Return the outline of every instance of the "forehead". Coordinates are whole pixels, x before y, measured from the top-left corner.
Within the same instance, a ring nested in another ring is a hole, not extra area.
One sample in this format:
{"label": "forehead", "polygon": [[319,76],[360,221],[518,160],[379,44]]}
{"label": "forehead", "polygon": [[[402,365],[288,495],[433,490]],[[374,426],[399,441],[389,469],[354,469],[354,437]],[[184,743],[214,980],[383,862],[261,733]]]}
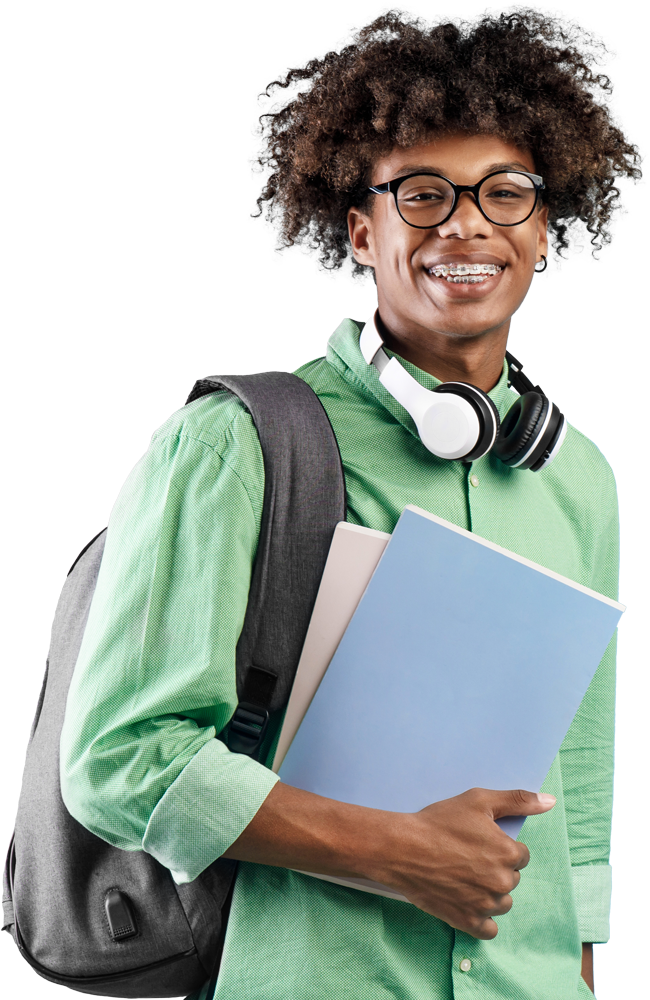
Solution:
{"label": "forehead", "polygon": [[372,172],[372,184],[380,184],[399,176],[421,170],[428,170],[442,174],[457,184],[474,184],[492,170],[508,167],[522,169],[535,173],[535,164],[529,151],[505,140],[490,135],[469,135],[465,133],[454,133],[409,148],[395,147],[389,154],[375,161]]}

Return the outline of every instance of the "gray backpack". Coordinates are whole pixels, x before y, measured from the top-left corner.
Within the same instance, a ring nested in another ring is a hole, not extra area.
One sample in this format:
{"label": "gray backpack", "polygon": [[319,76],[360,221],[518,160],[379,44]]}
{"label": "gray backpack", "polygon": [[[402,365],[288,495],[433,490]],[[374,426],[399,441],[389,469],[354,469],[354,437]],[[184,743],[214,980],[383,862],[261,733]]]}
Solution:
{"label": "gray backpack", "polygon": [[[215,983],[236,862],[218,859],[191,883],[176,886],[168,870],[146,853],[119,850],[86,830],[67,812],[60,794],[59,743],[68,691],[93,596],[106,537],[104,530],[87,545],[71,568],[55,613],[48,663],[29,742],[14,834],[8,855],[3,886],[4,928],[10,931],[24,958],[43,978],[89,994],[124,998],[177,997],[200,988],[211,975]],[[237,646],[236,665],[239,705],[221,737],[233,751],[257,756],[268,744],[286,706],[334,527],[345,515],[345,487],[337,442],[322,405],[307,383],[284,372],[236,377],[213,377],[196,382],[187,403],[214,391],[227,390],[238,396],[251,414],[259,435],[266,472],[261,532],[243,629]]]}

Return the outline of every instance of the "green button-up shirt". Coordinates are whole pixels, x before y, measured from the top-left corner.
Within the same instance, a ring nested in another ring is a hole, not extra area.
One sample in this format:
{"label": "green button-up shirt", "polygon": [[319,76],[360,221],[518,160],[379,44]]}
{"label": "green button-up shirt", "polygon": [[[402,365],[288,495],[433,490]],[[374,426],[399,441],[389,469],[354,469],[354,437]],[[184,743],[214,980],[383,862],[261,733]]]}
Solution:
{"label": "green button-up shirt", "polygon": [[[228,394],[214,394],[182,408],[160,428],[124,486],[111,515],[101,571],[69,697],[62,742],[62,791],[70,812],[87,828],[123,850],[146,850],[171,870],[177,882],[192,880],[239,836],[278,779],[266,766],[231,752],[215,738],[236,708],[235,651],[244,616],[263,503],[264,468],[256,430],[241,403]],[[592,996],[580,976],[581,942],[607,941],[610,881],[609,854],[613,759],[614,646],[612,641],[543,786],[559,800],[551,813],[526,819],[521,836],[532,852],[509,914],[497,918],[499,933],[495,941],[478,941],[409,904],[345,888],[284,869],[246,863],[240,865],[216,995],[219,1000],[423,1000],[505,1000],[544,1000]],[[608,596],[617,597],[618,537],[616,492],[611,470],[597,448],[572,427],[554,464],[537,474],[507,468],[489,455],[470,465],[436,459],[422,445],[410,415],[383,389],[375,369],[364,362],[358,346],[360,324],[345,319],[329,341],[327,354],[297,371],[319,395],[338,437],[346,477],[349,522],[390,532],[406,504],[413,503]],[[508,388],[506,367],[491,396],[503,416],[517,396]],[[428,389],[440,383],[402,359],[402,364]],[[503,594],[503,629],[508,628],[508,594]]]}

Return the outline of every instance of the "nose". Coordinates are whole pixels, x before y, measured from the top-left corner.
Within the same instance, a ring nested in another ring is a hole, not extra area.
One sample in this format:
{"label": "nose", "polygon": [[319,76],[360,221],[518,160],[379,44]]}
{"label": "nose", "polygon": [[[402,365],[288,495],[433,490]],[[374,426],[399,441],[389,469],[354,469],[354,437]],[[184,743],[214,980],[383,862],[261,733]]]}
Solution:
{"label": "nose", "polygon": [[483,215],[479,209],[473,194],[469,192],[462,192],[459,198],[451,216],[437,230],[440,237],[445,238],[455,237],[468,240],[477,236],[490,237],[493,232],[493,226]]}

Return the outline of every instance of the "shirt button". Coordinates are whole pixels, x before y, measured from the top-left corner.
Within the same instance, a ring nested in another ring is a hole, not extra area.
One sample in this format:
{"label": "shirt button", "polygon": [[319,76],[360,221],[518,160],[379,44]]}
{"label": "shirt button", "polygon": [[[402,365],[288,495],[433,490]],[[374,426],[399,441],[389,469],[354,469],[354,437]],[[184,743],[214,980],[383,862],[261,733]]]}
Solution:
{"label": "shirt button", "polygon": [[467,958],[460,961],[459,967],[462,972],[468,972],[471,970],[472,964],[471,960]]}
{"label": "shirt button", "polygon": [[470,483],[473,487],[478,487],[479,483],[479,479],[477,475],[476,474],[472,474],[469,479]]}

